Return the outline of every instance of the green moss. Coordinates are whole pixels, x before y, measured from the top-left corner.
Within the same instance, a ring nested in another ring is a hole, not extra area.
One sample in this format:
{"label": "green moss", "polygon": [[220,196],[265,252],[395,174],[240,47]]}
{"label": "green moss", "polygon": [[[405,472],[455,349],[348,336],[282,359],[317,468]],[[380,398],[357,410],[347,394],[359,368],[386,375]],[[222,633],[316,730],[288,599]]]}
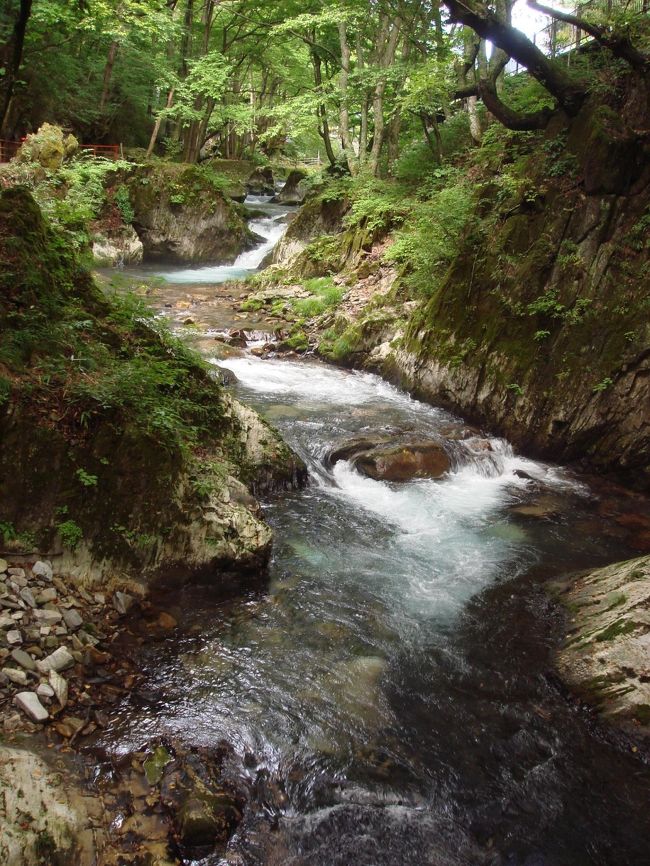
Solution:
{"label": "green moss", "polygon": [[598,642],[612,641],[618,637],[628,634],[636,630],[638,624],[629,620],[621,619],[616,621],[598,634],[596,635],[595,640]]}

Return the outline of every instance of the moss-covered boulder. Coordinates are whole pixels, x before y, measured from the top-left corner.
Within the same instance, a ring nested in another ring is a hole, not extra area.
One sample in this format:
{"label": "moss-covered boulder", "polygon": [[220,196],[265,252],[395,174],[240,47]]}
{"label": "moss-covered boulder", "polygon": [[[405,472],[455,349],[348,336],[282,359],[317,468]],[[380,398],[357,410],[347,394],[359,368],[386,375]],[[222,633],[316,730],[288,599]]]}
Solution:
{"label": "moss-covered boulder", "polygon": [[216,174],[199,166],[169,163],[151,163],[137,168],[127,181],[134,214],[133,225],[142,243],[145,260],[172,263],[232,263],[241,252],[253,246],[256,240],[237,208],[227,194],[227,190]]}
{"label": "moss-covered boulder", "polygon": [[77,152],[79,144],[76,138],[70,134],[65,134],[60,127],[45,122],[36,133],[28,135],[15,157],[18,162],[35,163],[48,170],[55,171],[60,168],[64,160],[72,156]]}
{"label": "moss-covered boulder", "polygon": [[226,571],[261,568],[270,553],[271,535],[249,490],[251,485],[262,491],[301,484],[305,468],[267,424],[226,395],[201,360],[173,338],[136,299],[108,299],[102,295],[59,238],[46,225],[29,192],[15,188],[0,194],[0,461],[2,548],[27,556],[47,556],[55,566],[85,580],[124,576],[145,580],[156,575],[179,579],[201,573],[218,582]]}

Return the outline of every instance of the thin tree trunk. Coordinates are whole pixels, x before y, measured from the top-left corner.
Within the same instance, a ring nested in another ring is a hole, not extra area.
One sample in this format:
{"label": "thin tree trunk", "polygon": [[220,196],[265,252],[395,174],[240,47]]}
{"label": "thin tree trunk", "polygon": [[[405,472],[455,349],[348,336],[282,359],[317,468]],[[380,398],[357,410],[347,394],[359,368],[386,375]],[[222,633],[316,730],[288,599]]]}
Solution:
{"label": "thin tree trunk", "polygon": [[[374,90],[373,97],[373,119],[374,125],[373,142],[369,164],[371,173],[376,177],[378,173],[380,157],[385,135],[385,125],[383,113],[383,100],[387,84],[387,74],[380,74]],[[385,21],[382,25],[378,42],[379,67],[385,73],[394,60],[400,33],[399,19],[389,23],[386,15]]]}
{"label": "thin tree trunk", "polygon": [[347,102],[351,52],[347,38],[346,23],[343,21],[338,24],[341,55],[340,94],[339,128],[342,145],[347,164],[351,174],[355,175],[358,170],[358,161],[355,156],[350,129],[349,111]]}
{"label": "thin tree trunk", "polygon": [[[162,115],[159,115],[156,120],[154,126],[147,151],[145,156],[148,158],[152,155],[158,136],[161,124]],[[168,94],[166,105],[167,110],[172,107],[175,90],[171,88]]]}
{"label": "thin tree trunk", "polygon": [[104,70],[102,91],[99,106],[100,113],[104,112],[108,99],[113,70],[119,47],[118,41],[113,41],[110,46]]}
{"label": "thin tree trunk", "polygon": [[316,90],[320,97],[317,112],[321,128],[321,135],[329,162],[333,167],[336,163],[336,158],[332,146],[326,107],[322,98],[323,94],[322,87],[323,83],[322,74],[322,63],[320,57],[314,52],[312,52],[312,58],[314,71]]}

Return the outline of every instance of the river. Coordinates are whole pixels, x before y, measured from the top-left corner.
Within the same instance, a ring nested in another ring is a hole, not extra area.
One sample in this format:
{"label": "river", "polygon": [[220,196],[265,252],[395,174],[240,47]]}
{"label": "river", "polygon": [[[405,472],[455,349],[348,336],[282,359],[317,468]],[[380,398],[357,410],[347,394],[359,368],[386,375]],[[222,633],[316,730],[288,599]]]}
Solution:
{"label": "river", "polygon": [[[179,635],[142,648],[147,695],[135,693],[120,706],[104,745],[123,754],[161,736],[201,747],[229,741],[254,795],[227,852],[201,861],[206,866],[281,864],[288,866],[585,866],[634,866],[648,862],[650,774],[635,756],[618,748],[605,728],[562,687],[553,671],[552,654],[565,629],[564,617],[542,588],[555,575],[633,555],[609,529],[588,483],[567,471],[517,456],[505,441],[492,437],[490,452],[457,449],[454,469],[442,480],[391,484],[362,477],[345,461],[329,467],[325,458],[334,446],[364,432],[408,431],[436,439],[464,426],[461,420],[416,400],[372,375],[335,369],[311,360],[261,360],[246,354],[218,362],[237,374],[237,396],[260,411],[307,462],[310,486],[265,504],[265,516],[275,530],[275,545],[268,581],[235,599],[222,599],[209,586],[187,587],[166,600],[172,612],[183,611]],[[534,519],[515,510],[534,496],[551,504],[545,517]],[[207,283],[204,268],[197,277],[186,271],[169,271],[168,280]]]}

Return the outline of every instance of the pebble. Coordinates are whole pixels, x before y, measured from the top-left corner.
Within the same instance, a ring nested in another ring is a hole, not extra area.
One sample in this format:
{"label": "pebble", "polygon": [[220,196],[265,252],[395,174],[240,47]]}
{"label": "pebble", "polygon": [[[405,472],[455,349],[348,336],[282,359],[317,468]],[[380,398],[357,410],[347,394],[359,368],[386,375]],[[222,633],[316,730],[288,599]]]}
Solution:
{"label": "pebble", "polygon": [[29,587],[23,587],[20,592],[20,597],[25,601],[28,606],[32,608],[36,608],[37,604],[33,594]]}
{"label": "pebble", "polygon": [[60,646],[59,648],[42,660],[36,663],[38,670],[42,673],[48,673],[52,670],[58,672],[67,668],[74,664],[74,657],[65,646]]}
{"label": "pebble", "polygon": [[41,722],[46,721],[49,717],[49,713],[41,703],[36,693],[32,692],[20,692],[14,696],[14,704],[26,714],[30,718],[36,722]]}
{"label": "pebble", "polygon": [[65,678],[61,676],[56,670],[50,670],[49,675],[49,686],[52,688],[53,692],[62,708],[66,706],[68,697],[68,684]]}
{"label": "pebble", "polygon": [[14,625],[14,620],[10,615],[2,613],[0,616],[0,629],[5,629],[10,627]]}
{"label": "pebble", "polygon": [[6,560],[0,558],[0,574],[3,574],[7,572],[8,568],[8,564]]}
{"label": "pebble", "polygon": [[26,670],[31,671],[36,671],[36,664],[33,658],[25,651],[19,648],[11,650],[11,656],[16,663]]}
{"label": "pebble", "polygon": [[45,683],[41,683],[37,688],[36,693],[39,698],[51,698],[55,696],[55,692],[51,685]]}
{"label": "pebble", "polygon": [[8,568],[8,574],[14,577],[25,578],[25,569],[17,567]]}
{"label": "pebble", "polygon": [[49,625],[53,625],[61,621],[63,617],[59,610],[51,610],[35,610],[34,613],[35,618],[44,624]]}
{"label": "pebble", "polygon": [[21,644],[22,640],[21,631],[13,629],[6,633],[6,639],[8,644],[11,645]]}
{"label": "pebble", "polygon": [[125,615],[132,606],[135,601],[134,597],[128,594],[118,591],[113,595],[113,605],[119,614]]}
{"label": "pebble", "polygon": [[19,685],[27,685],[28,678],[26,672],[23,670],[7,667],[2,667],[2,673],[12,682]]}
{"label": "pebble", "polygon": [[80,628],[83,624],[83,620],[79,614],[75,609],[63,610],[63,619],[68,629],[73,630]]}
{"label": "pebble", "polygon": [[32,573],[34,576],[43,578],[46,580],[52,580],[53,574],[52,564],[48,561],[42,561],[38,560],[32,567]]}
{"label": "pebble", "polygon": [[47,587],[40,592],[36,597],[37,603],[43,605],[49,602],[56,600],[58,594],[56,589],[53,587]]}

